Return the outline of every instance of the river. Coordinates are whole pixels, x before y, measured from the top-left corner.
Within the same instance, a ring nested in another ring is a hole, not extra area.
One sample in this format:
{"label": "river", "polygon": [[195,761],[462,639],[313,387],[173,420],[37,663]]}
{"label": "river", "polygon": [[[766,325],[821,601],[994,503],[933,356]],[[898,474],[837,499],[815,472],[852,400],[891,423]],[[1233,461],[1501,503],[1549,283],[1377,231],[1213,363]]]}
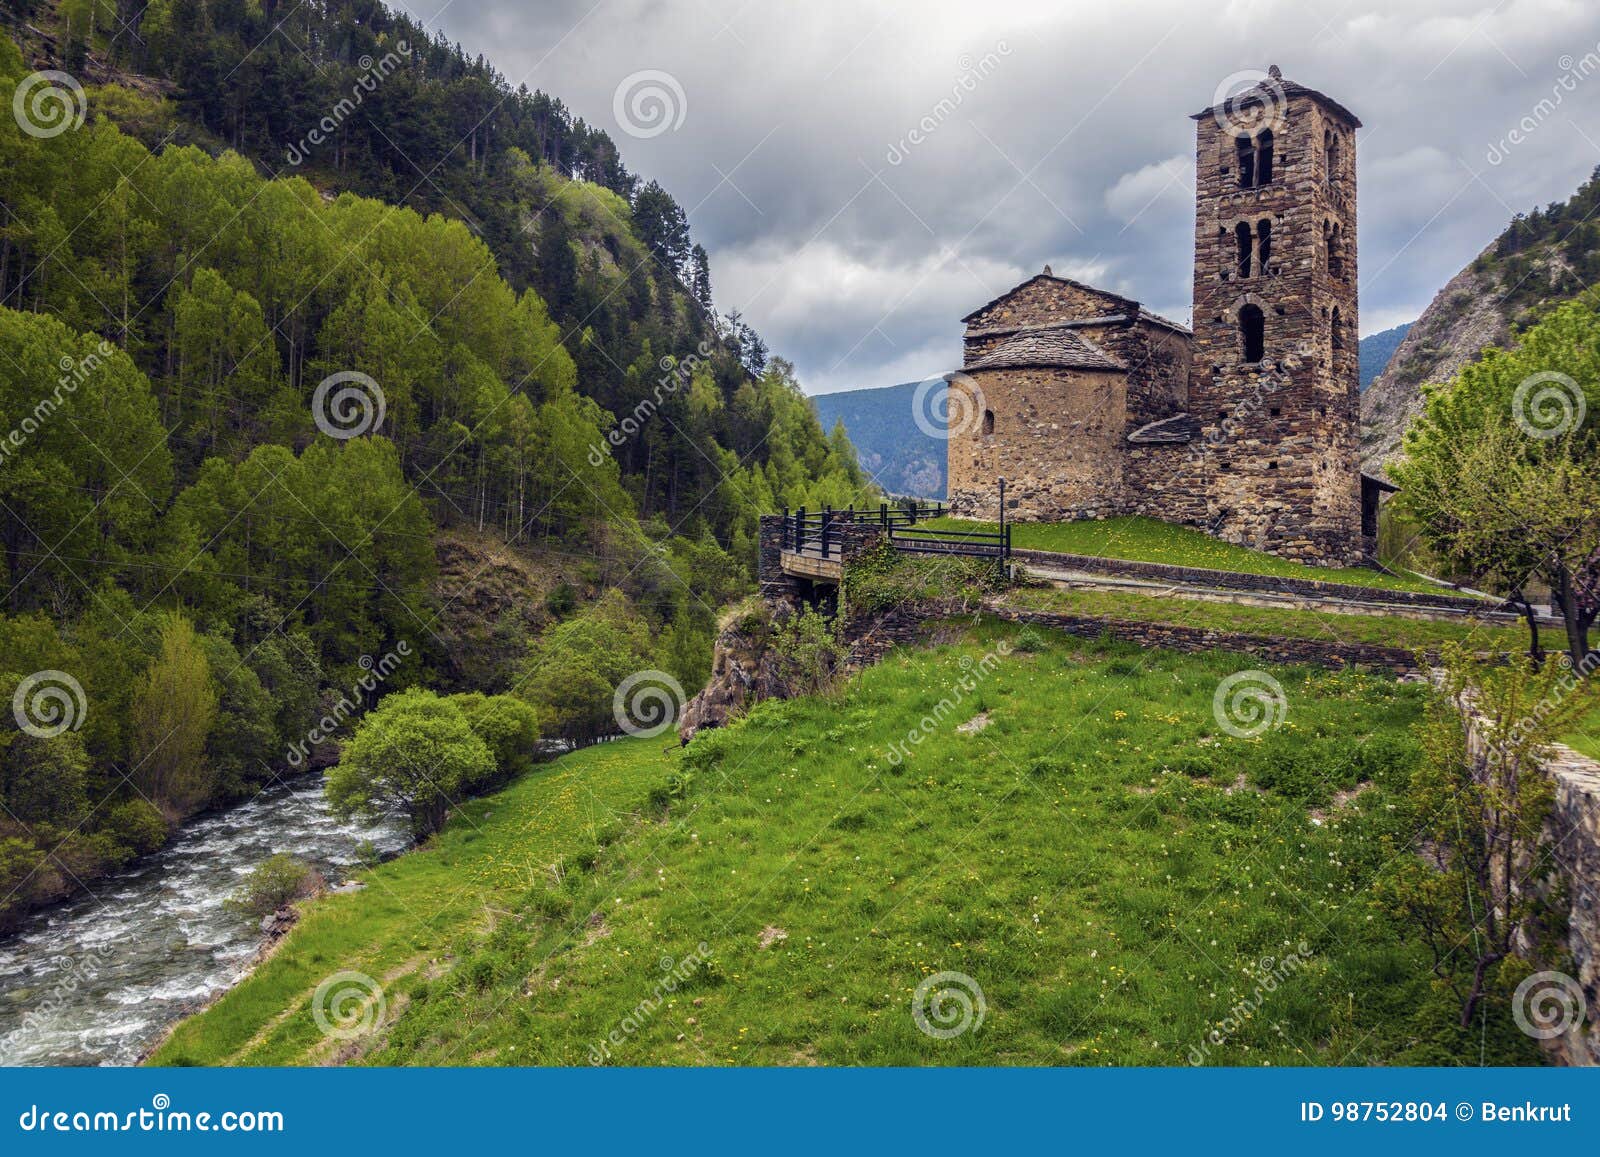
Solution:
{"label": "river", "polygon": [[333,819],[323,799],[320,776],[310,776],[188,824],[167,847],[121,873],[92,883],[91,893],[33,915],[20,930],[0,942],[0,1065],[131,1065],[175,1023],[242,978],[262,941],[257,920],[227,910],[223,903],[250,870],[273,853],[290,853],[315,865],[334,884],[354,865],[365,840],[382,856],[397,853],[410,843],[405,823],[351,824]]}

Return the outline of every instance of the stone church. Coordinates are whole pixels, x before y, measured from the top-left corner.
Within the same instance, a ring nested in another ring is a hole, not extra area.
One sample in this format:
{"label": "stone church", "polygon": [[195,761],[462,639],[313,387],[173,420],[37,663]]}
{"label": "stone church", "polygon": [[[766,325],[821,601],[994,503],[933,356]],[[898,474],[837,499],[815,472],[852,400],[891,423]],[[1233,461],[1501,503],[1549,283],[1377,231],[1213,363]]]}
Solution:
{"label": "stone church", "polygon": [[1353,566],[1374,553],[1379,492],[1390,487],[1359,472],[1355,115],[1328,96],[1283,78],[1275,66],[1259,85],[1193,115],[1197,127],[1193,329],[1160,317],[1129,298],[1053,275],[1048,268],[965,317],[964,366],[949,381],[949,504],[953,513],[992,520],[998,516],[997,481],[1005,477],[1007,518],[1049,521],[1135,514],[1204,529],[1222,539],[1317,565]]}

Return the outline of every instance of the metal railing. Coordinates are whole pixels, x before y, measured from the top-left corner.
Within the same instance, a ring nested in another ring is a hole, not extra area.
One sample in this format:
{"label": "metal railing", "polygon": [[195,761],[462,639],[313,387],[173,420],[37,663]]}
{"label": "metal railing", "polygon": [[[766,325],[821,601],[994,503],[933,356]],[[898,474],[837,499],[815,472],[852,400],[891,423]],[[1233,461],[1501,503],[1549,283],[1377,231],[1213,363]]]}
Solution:
{"label": "metal railing", "polygon": [[1005,525],[997,532],[933,529],[918,525],[921,521],[945,515],[943,503],[914,503],[896,506],[885,503],[875,508],[862,508],[783,511],[781,550],[823,559],[840,557],[844,525],[873,525],[882,527],[892,548],[901,552],[995,558],[1005,561],[1011,557],[1011,526]]}

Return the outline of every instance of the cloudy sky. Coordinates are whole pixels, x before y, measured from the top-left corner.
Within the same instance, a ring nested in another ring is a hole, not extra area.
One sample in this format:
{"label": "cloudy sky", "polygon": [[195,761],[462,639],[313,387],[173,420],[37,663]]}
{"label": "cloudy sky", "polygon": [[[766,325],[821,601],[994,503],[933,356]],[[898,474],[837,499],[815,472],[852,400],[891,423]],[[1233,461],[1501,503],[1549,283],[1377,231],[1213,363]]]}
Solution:
{"label": "cloudy sky", "polygon": [[1600,162],[1600,14],[1592,0],[1218,0],[950,2],[946,0],[402,0],[401,6],[474,53],[482,52],[513,82],[549,91],[616,138],[631,170],[660,180],[689,212],[695,236],[709,250],[719,310],[739,309],[798,370],[808,393],[921,379],[959,364],[959,318],[1043,266],[1128,295],[1177,320],[1188,321],[1191,289],[1193,114],[1234,78],[1278,63],[1286,77],[1329,93],[1365,121],[1358,139],[1362,334],[1410,320],[1520,210],[1569,196]]}

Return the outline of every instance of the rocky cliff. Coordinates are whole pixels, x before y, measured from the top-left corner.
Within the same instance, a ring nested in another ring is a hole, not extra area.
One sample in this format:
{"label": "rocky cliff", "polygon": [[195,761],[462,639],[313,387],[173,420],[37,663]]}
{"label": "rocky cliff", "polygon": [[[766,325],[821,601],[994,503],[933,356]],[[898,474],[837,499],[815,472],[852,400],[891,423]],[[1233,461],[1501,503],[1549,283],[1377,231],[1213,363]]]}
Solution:
{"label": "rocky cliff", "polygon": [[1398,454],[1405,429],[1422,407],[1422,388],[1426,383],[1447,381],[1488,346],[1513,343],[1516,334],[1552,306],[1576,296],[1600,278],[1600,172],[1565,202],[1516,216],[1501,235],[1441,289],[1362,397],[1363,440],[1360,451],[1363,471],[1378,474]]}

